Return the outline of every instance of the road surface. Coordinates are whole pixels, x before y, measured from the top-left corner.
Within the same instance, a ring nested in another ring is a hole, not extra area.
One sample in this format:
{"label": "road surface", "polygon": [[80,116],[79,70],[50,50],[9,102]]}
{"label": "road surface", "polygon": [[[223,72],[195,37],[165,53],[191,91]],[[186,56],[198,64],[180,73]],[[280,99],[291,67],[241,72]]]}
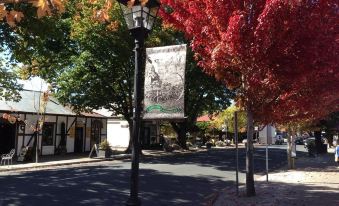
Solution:
{"label": "road surface", "polygon": [[[123,161],[108,161],[51,168],[43,170],[20,172],[0,173],[0,206],[14,205],[33,206],[46,206],[60,205],[64,206],[89,205],[104,205],[117,206],[124,205],[129,195],[130,160]],[[143,206],[163,206],[168,205],[189,206],[203,205],[209,195],[227,186],[235,184],[235,149],[213,149],[208,151],[182,155],[141,158],[140,169],[140,196]],[[286,164],[286,145],[269,148],[269,162],[270,172]],[[256,146],[254,157],[255,171],[256,175],[264,175],[265,169],[265,147]],[[240,181],[244,183],[245,161],[245,151],[242,147],[239,152],[240,173]]]}

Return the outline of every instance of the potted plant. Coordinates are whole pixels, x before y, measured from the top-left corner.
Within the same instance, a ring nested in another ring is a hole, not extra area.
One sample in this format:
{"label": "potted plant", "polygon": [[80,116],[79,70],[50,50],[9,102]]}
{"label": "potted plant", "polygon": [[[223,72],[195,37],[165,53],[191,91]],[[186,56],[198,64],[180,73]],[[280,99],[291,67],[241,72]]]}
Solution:
{"label": "potted plant", "polygon": [[104,157],[106,158],[110,157],[111,153],[111,147],[108,141],[106,140],[102,141],[99,145],[99,152],[98,156],[100,157]]}
{"label": "potted plant", "polygon": [[207,150],[208,149],[212,149],[210,148],[214,145],[213,144],[212,142],[207,142],[206,145]]}
{"label": "potted plant", "polygon": [[174,149],[169,143],[165,142],[163,146],[163,150],[166,152],[172,152]]}

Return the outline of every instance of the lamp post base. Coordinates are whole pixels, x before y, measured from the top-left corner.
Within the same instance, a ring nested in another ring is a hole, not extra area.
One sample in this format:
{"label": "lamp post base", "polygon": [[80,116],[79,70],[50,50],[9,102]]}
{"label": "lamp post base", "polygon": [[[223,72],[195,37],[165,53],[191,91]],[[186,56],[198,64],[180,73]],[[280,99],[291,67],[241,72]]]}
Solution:
{"label": "lamp post base", "polygon": [[129,198],[127,202],[126,201],[126,206],[141,206],[141,202],[139,198],[137,199],[135,199]]}

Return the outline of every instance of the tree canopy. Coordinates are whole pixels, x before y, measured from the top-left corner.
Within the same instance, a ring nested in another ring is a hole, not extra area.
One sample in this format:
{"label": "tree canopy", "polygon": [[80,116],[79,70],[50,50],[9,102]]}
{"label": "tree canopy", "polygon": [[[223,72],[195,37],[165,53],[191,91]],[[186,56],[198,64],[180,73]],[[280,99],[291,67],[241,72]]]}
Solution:
{"label": "tree canopy", "polygon": [[4,64],[5,60],[4,62],[0,56],[0,99],[5,100],[12,100],[16,101],[20,99],[19,89],[20,90],[22,89],[22,85],[17,82],[17,76],[14,72],[9,70],[7,66]]}
{"label": "tree canopy", "polygon": [[234,132],[234,114],[237,110],[238,112],[238,130],[239,132],[242,128],[246,128],[246,115],[244,111],[240,111],[235,105],[233,105],[231,106],[219,113],[219,114],[212,122],[212,126],[213,124],[215,128],[223,128],[225,125],[227,128],[227,132],[235,133]]}
{"label": "tree canopy", "polygon": [[22,88],[22,85],[17,81],[17,77],[18,77],[15,72],[16,68],[15,65],[17,64],[11,64],[9,60],[10,56],[9,57],[7,50],[6,52],[6,47],[1,40],[2,40],[4,36],[4,31],[3,33],[0,29],[0,100],[12,100],[16,101],[20,99],[20,95],[19,92]]}
{"label": "tree canopy", "polygon": [[237,104],[245,109],[247,113],[247,137],[246,160],[246,192],[249,197],[255,195],[254,180],[253,146],[252,141],[254,120],[263,124],[274,123],[286,123],[308,119],[318,119],[333,111],[339,111],[339,95],[337,91],[339,87],[338,44],[337,38],[338,34],[338,2],[334,0],[311,1],[307,0],[256,0],[228,1],[212,0],[208,1],[202,0],[191,1],[187,0],[162,0],[163,9],[161,14],[167,23],[184,32],[188,38],[192,39],[191,47],[199,64],[205,72],[213,75],[231,88],[238,88]]}
{"label": "tree canopy", "polygon": [[200,65],[207,73],[212,74],[232,88],[239,87],[238,103],[250,109],[254,114],[254,118],[264,123],[276,122],[280,123],[292,120],[310,118],[318,118],[324,116],[330,112],[338,110],[338,94],[337,90],[339,86],[338,57],[338,43],[336,39],[338,22],[337,1],[332,0],[326,1],[308,1],[304,0],[288,1],[282,0],[262,1],[219,1],[215,0],[211,1],[198,0],[194,1],[187,1],[163,0],[164,8],[162,15],[168,23],[183,31],[192,41],[191,46]]}
{"label": "tree canopy", "polygon": [[[103,21],[93,17],[93,9],[100,5],[95,5],[91,2],[78,0],[67,3],[63,15],[39,18],[34,14],[25,18],[13,28],[3,25],[10,33],[4,40],[13,55],[14,59],[24,64],[21,70],[21,76],[39,75],[56,85],[55,92],[58,99],[63,103],[71,104],[77,111],[97,109],[103,107],[113,111],[116,115],[121,114],[131,123],[133,109],[132,105],[133,91],[133,76],[134,66],[133,41],[124,25],[116,3],[112,4],[109,14],[110,21]],[[193,53],[189,52],[187,59],[186,82],[186,113],[188,117],[188,125],[192,125],[197,117],[206,111],[210,112],[223,109],[228,106],[233,95],[225,86],[200,70],[193,58]],[[187,43],[182,33],[158,25],[146,42],[146,46],[161,46],[165,45]],[[28,8],[22,11],[26,13],[34,9]]]}

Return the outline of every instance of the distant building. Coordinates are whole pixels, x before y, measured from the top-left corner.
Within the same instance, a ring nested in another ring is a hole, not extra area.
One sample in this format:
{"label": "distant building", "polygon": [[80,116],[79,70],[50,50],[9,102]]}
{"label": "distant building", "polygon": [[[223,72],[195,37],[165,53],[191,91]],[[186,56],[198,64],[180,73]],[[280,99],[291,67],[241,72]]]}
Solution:
{"label": "distant building", "polygon": [[276,139],[276,129],[275,127],[271,125],[268,125],[263,128],[263,129],[259,131],[259,143],[264,144],[274,144]]}
{"label": "distant building", "polygon": [[[112,113],[105,109],[95,110],[95,112],[99,113],[107,117],[107,139],[113,149],[119,150],[123,150],[127,148],[129,144],[131,128],[129,126],[128,122],[121,116],[116,116],[112,115]],[[153,121],[147,120],[149,121],[143,121],[140,138],[140,145],[142,149],[146,149],[151,147],[155,144],[159,144],[160,140],[160,121]]]}
{"label": "distant building", "polygon": [[196,121],[199,122],[212,122],[216,116],[208,114],[198,117]]}
{"label": "distant building", "polygon": [[[52,155],[61,151],[69,153],[73,153],[89,152],[94,144],[96,144],[107,138],[107,117],[96,113],[86,113],[76,114],[69,108],[62,105],[54,98],[50,97],[46,107],[45,118],[45,122],[39,134],[38,146],[39,144],[40,155]],[[22,147],[28,146],[32,147],[34,143],[34,128],[38,119],[37,111],[39,110],[39,103],[41,92],[28,90],[24,90],[20,92],[22,99],[18,102],[6,101],[0,100],[0,154],[6,153],[15,148],[17,154],[19,154]]]}
{"label": "distant building", "polygon": [[130,137],[130,133],[129,126],[128,122],[119,117],[108,117],[107,126],[107,139],[110,144],[114,149],[119,150],[123,150],[127,148],[129,144]]}

